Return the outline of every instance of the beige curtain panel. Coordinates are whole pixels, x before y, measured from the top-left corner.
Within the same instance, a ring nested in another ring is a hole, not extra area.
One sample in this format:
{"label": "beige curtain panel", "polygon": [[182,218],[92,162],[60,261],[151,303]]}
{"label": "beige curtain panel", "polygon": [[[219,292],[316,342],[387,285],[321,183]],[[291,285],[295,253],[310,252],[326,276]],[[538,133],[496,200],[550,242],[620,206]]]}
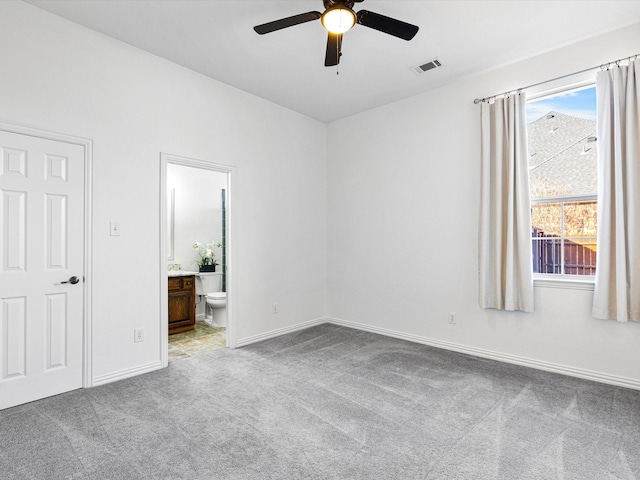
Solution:
{"label": "beige curtain panel", "polygon": [[481,162],[481,204],[479,232],[479,303],[482,308],[492,308],[504,310],[532,312],[534,307],[533,288],[531,227],[526,116],[526,99],[524,94],[518,94],[503,98],[497,98],[494,103],[482,102],[481,110],[482,157]]}
{"label": "beige curtain panel", "polygon": [[597,318],[617,320],[623,322],[630,320],[640,321],[640,120],[640,59],[626,65],[599,72],[596,79],[597,96],[599,185],[598,190],[598,244],[596,277],[592,315]]}

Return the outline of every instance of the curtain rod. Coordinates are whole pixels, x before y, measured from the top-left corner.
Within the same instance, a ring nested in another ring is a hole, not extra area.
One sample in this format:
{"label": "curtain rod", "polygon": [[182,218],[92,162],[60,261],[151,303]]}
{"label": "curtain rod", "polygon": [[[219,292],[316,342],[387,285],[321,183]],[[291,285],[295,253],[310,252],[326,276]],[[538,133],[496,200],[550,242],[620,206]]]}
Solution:
{"label": "curtain rod", "polygon": [[501,95],[507,96],[512,93],[514,93],[558,80],[588,72],[593,70],[600,69],[604,70],[614,64],[619,66],[620,62],[628,60],[632,58],[638,58],[640,54],[637,54],[626,57],[610,62],[578,71],[543,81],[523,87],[516,89],[507,91],[503,93],[481,98],[474,99],[473,103],[476,104],[495,98]]}

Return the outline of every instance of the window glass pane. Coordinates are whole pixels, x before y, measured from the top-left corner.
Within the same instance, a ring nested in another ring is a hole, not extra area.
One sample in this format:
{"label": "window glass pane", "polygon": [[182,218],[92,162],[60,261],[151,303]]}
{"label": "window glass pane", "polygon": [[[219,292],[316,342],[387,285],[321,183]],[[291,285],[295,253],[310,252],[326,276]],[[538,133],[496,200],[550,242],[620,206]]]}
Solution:
{"label": "window glass pane", "polygon": [[533,204],[531,209],[532,213],[532,237],[560,237],[562,233],[562,211],[561,204],[557,203],[544,203],[542,204]]}
{"label": "window glass pane", "polygon": [[531,101],[527,104],[530,183],[531,199],[577,196],[597,194],[597,163],[596,100],[595,86],[585,89],[566,92],[562,94]]}
{"label": "window glass pane", "polygon": [[565,202],[564,207],[564,235],[568,237],[595,237],[597,233],[597,201],[585,201],[583,202]]}
{"label": "window glass pane", "polygon": [[564,273],[570,275],[595,275],[596,263],[596,237],[589,238],[582,237],[580,238],[566,238],[564,244]]}
{"label": "window glass pane", "polygon": [[561,238],[532,238],[533,250],[533,269],[534,273],[561,274]]}

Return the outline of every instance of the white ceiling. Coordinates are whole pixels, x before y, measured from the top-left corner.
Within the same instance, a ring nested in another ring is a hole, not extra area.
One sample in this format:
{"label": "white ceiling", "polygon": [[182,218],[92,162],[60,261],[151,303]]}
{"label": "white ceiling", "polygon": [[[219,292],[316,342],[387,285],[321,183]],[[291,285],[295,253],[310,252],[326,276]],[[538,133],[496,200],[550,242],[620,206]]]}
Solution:
{"label": "white ceiling", "polygon": [[[510,0],[503,1],[459,0],[367,0],[354,6],[354,11],[365,9],[418,25],[420,30],[414,39],[408,42],[359,25],[344,35],[339,75],[334,67],[324,67],[326,33],[318,20],[264,35],[255,34],[252,26],[309,11],[323,11],[322,0],[25,0],[33,5],[169,60],[210,77],[322,121],[328,122],[432,89],[470,74],[490,69],[640,21],[640,1]],[[444,63],[444,67],[419,75],[410,69],[436,57]]]}

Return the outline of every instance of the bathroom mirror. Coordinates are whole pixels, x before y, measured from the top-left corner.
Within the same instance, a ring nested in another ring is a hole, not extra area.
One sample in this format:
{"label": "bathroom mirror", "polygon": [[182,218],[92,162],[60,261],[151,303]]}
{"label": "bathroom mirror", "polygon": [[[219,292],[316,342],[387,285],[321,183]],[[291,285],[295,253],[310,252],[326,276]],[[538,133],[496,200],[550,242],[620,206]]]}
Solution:
{"label": "bathroom mirror", "polygon": [[167,261],[174,261],[175,251],[175,188],[173,188],[169,191],[169,195],[167,197],[167,243]]}
{"label": "bathroom mirror", "polygon": [[[226,203],[223,197],[227,187],[227,173],[184,165],[168,163],[166,173],[166,194],[167,224],[166,233],[167,257],[169,262],[181,265],[184,271],[197,271],[200,258],[193,246],[198,241],[202,246],[215,241],[226,244],[225,218],[226,212]],[[225,261],[225,248],[215,248],[217,271],[222,271]]]}

